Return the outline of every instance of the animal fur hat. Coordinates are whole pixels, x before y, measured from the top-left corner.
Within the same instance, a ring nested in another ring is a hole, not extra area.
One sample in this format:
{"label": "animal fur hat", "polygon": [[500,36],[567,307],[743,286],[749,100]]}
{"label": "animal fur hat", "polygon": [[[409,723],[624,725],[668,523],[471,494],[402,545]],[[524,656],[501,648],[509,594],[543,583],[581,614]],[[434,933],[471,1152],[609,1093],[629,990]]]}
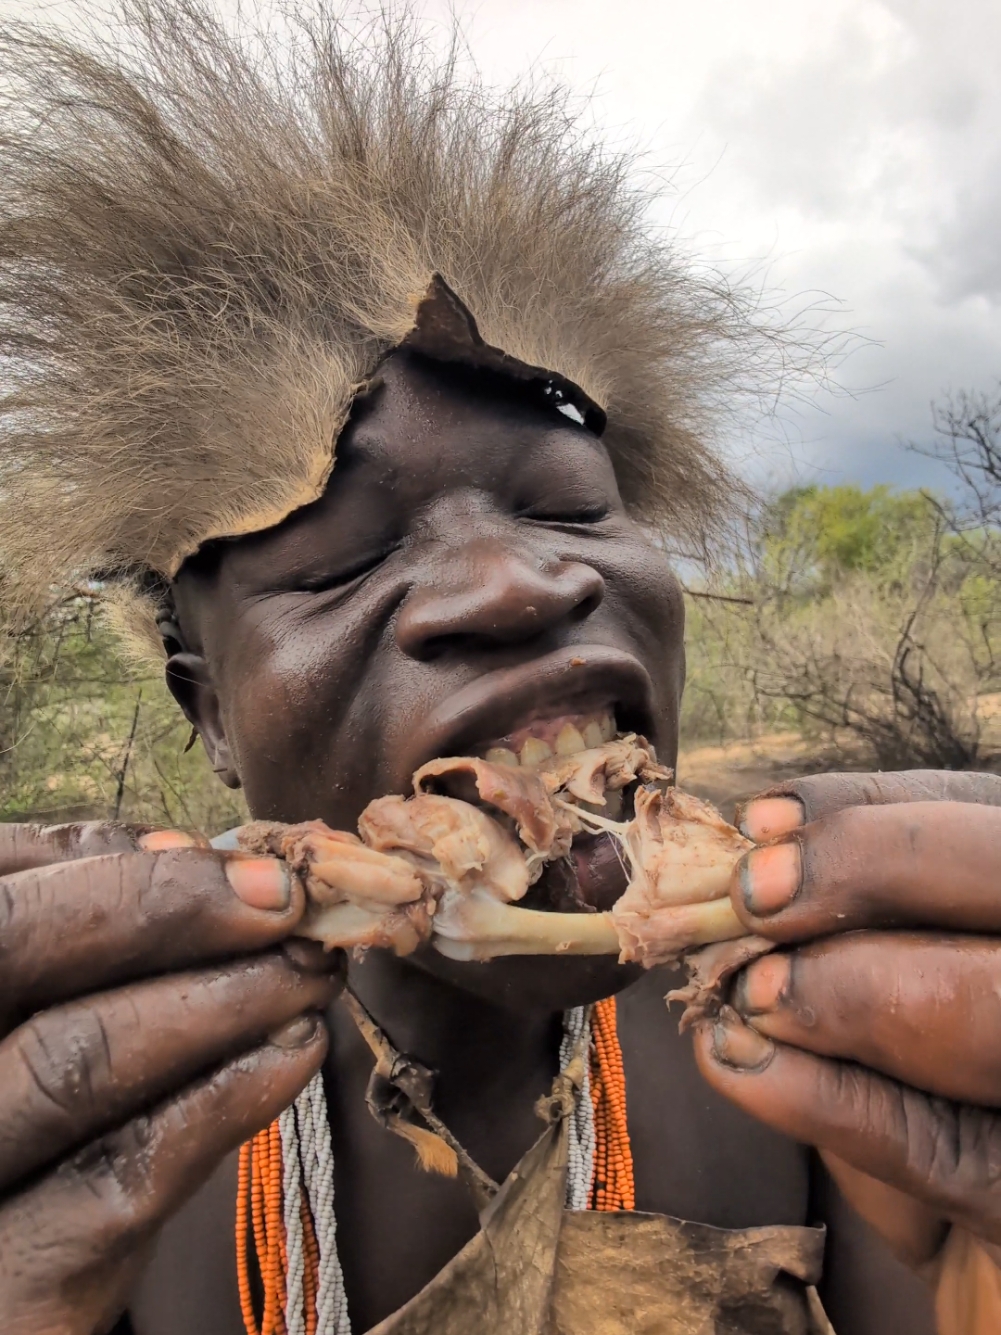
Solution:
{"label": "animal fur hat", "polygon": [[596,149],[569,113],[565,92],[520,90],[499,97],[459,74],[455,53],[436,60],[406,14],[348,29],[324,6],[289,19],[280,39],[233,33],[197,0],[125,0],[116,34],[84,43],[47,29],[8,27],[0,40],[0,558],[8,614],[15,616],[55,590],[97,575],[116,587],[117,623],[140,658],[159,657],[156,605],[184,560],[209,539],[264,530],[322,494],[353,397],[388,351],[409,337],[437,357],[482,358],[541,387],[604,434],[627,505],[684,537],[700,534],[730,485],[712,446],[713,413],[735,386],[759,337],[742,296],[692,270],[644,224],[645,200],[629,183],[631,161]]}

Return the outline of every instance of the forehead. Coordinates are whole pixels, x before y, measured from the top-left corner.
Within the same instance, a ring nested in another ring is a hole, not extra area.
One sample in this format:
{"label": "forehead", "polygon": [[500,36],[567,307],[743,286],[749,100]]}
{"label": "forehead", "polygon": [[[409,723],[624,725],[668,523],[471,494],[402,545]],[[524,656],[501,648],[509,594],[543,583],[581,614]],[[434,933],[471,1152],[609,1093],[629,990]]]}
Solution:
{"label": "forehead", "polygon": [[396,352],[383,363],[372,391],[360,399],[339,443],[330,489],[336,491],[340,480],[362,468],[372,473],[389,472],[398,481],[444,489],[463,474],[474,475],[488,485],[492,477],[530,461],[533,454],[571,445],[603,461],[608,457],[595,434],[528,394],[518,383],[502,376],[435,363],[406,352]]}
{"label": "forehead", "polygon": [[587,505],[601,499],[617,504],[615,473],[600,438],[503,377],[444,366],[408,352],[396,352],[383,362],[370,390],[360,396],[338,442],[333,470],[324,495],[271,529],[206,546],[179,571],[178,588],[193,580],[203,591],[223,569],[238,583],[278,564],[303,563],[326,556],[344,559],[411,527],[441,499],[460,492],[479,498],[462,507],[467,525],[486,504],[514,510],[534,504]]}

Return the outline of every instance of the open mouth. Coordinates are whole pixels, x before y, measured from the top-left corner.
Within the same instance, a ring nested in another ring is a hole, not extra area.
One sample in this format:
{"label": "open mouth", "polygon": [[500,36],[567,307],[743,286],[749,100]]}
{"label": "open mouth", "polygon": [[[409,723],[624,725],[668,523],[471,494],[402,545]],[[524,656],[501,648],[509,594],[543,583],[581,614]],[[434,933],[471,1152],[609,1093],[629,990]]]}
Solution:
{"label": "open mouth", "polygon": [[[372,800],[358,818],[358,834],[331,830],[318,820],[290,826],[261,822],[243,828],[240,846],[284,857],[301,876],[309,907],[298,931],[330,945],[358,951],[380,946],[405,956],[425,942],[453,961],[485,961],[508,955],[618,955],[620,962],[669,963],[694,946],[730,941],[747,934],[728,897],[733,866],[751,844],[712,807],[670,786],[671,773],[658,763],[651,745],[634,733],[617,734],[617,709],[603,704],[569,714],[538,710],[483,746],[483,754],[453,754],[426,761],[412,775],[412,795],[392,794]],[[605,814],[616,793],[625,819],[616,820]],[[611,730],[613,737],[595,748],[585,740]]]}
{"label": "open mouth", "polygon": [[610,645],[568,645],[528,662],[483,673],[447,697],[420,722],[399,758],[401,790],[409,785],[411,776],[431,758],[476,755],[503,764],[536,767],[552,756],[598,746],[615,732],[636,733],[657,742],[655,689],[651,677],[635,655]]}
{"label": "open mouth", "polygon": [[561,650],[532,662],[488,673],[448,697],[414,734],[399,761],[416,760],[398,792],[373,799],[358,817],[357,834],[331,830],[318,820],[290,826],[259,821],[241,831],[241,847],[283,856],[301,877],[309,906],[298,932],[343,949],[387,948],[403,956],[425,943],[453,961],[487,961],[506,955],[617,955],[621,962],[666,963],[696,945],[731,940],[746,933],[727,895],[733,866],[750,844],[712,808],[670,786],[671,772],[658,763],[653,746],[635,728],[634,719],[654,719],[652,680],[635,657],[606,645]]}
{"label": "open mouth", "polygon": [[[520,902],[526,908],[554,912],[592,912],[609,910],[625,891],[629,876],[619,845],[608,832],[581,831],[574,835],[568,855],[548,865]],[[483,749],[484,758],[492,763],[545,772],[554,771],[563,760],[603,746],[617,735],[615,707],[612,703],[600,708],[537,719]],[[630,818],[635,781],[628,789],[607,790],[602,804],[581,802],[583,808],[614,822]]]}
{"label": "open mouth", "polygon": [[[563,855],[547,862],[519,902],[519,907],[550,912],[590,913],[608,911],[625,891],[629,877],[619,841],[600,825],[617,824],[632,817],[634,795],[640,779],[634,777],[622,787],[595,781],[596,771],[604,769],[606,744],[618,738],[625,742],[630,735],[617,730],[617,705],[609,701],[586,709],[541,715],[488,742],[470,748],[470,754],[492,765],[518,771],[523,776],[534,775],[551,789],[561,788],[571,774],[575,776],[574,806],[580,814],[595,818],[591,828],[577,827]],[[436,792],[483,808],[513,831],[516,823],[511,816],[500,816],[494,802],[485,802],[473,773],[449,769],[422,782],[423,791]]]}
{"label": "open mouth", "polygon": [[[656,693],[651,676],[634,653],[608,644],[583,643],[565,646],[530,661],[481,674],[447,698],[416,728],[411,744],[400,757],[400,784],[403,791],[434,757],[478,757],[504,771],[539,775],[551,783],[554,772],[600,755],[600,748],[630,733],[657,743]],[[619,843],[596,824],[588,829],[577,825],[571,846],[549,860],[518,903],[519,907],[586,914],[608,910],[622,895],[628,880]],[[581,785],[570,800],[602,821],[622,822],[632,817],[636,781],[622,788],[600,782],[589,795]],[[472,776],[453,772],[427,779],[422,788],[484,807]],[[487,804],[488,815],[497,820],[499,811]]]}
{"label": "open mouth", "polygon": [[587,713],[562,714],[549,718],[540,718],[489,744],[483,751],[484,758],[493,763],[530,768],[536,768],[555,758],[564,758],[611,741],[616,729],[613,705]]}

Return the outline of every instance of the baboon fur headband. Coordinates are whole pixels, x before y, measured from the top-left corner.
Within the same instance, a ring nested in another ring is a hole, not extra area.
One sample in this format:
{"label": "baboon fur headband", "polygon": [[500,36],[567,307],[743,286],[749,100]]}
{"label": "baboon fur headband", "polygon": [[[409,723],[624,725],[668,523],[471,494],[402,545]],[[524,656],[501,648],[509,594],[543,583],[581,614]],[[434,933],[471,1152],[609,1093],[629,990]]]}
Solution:
{"label": "baboon fur headband", "polygon": [[162,656],[156,603],[183,562],[207,540],[267,529],[323,492],[352,400],[381,360],[414,330],[417,305],[429,290],[471,315],[469,337],[530,378],[541,367],[604,435],[627,506],[685,539],[698,538],[730,487],[712,445],[713,417],[747,367],[757,335],[743,298],[685,263],[645,222],[646,199],[630,184],[631,160],[596,149],[573,117],[566,92],[525,88],[497,96],[460,71],[455,51],[436,58],[406,13],[347,27],[321,3],[307,14],[284,15],[282,36],[236,35],[197,0],[125,0],[113,35],[81,42],[51,29],[8,26],[0,39],[0,558],[8,623],[59,590],[98,576],[112,589],[118,627],[141,660]]}

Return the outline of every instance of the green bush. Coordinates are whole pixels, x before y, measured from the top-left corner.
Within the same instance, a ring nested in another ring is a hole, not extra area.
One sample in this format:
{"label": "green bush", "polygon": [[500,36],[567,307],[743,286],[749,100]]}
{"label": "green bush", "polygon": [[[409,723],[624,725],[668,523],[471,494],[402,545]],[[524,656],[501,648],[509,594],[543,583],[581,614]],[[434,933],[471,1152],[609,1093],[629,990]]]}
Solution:
{"label": "green bush", "polygon": [[122,666],[99,614],[99,591],[85,591],[59,602],[36,624],[7,642],[6,656],[0,668],[0,819],[13,820],[121,819],[133,822],[178,826],[215,833],[245,819],[242,798],[224,787],[212,773],[200,744],[186,751],[190,731],[161,678],[137,677]]}
{"label": "green bush", "polygon": [[690,690],[685,703],[682,732],[685,739],[722,742],[769,729],[792,727],[827,744],[840,740],[866,749],[871,763],[887,768],[922,766],[962,768],[989,763],[998,748],[988,720],[996,713],[991,697],[1001,688],[1001,582],[996,561],[997,534],[991,527],[959,531],[945,502],[924,493],[850,487],[809,487],[786,492],[752,518],[744,548],[714,587],[692,602],[688,640]]}

